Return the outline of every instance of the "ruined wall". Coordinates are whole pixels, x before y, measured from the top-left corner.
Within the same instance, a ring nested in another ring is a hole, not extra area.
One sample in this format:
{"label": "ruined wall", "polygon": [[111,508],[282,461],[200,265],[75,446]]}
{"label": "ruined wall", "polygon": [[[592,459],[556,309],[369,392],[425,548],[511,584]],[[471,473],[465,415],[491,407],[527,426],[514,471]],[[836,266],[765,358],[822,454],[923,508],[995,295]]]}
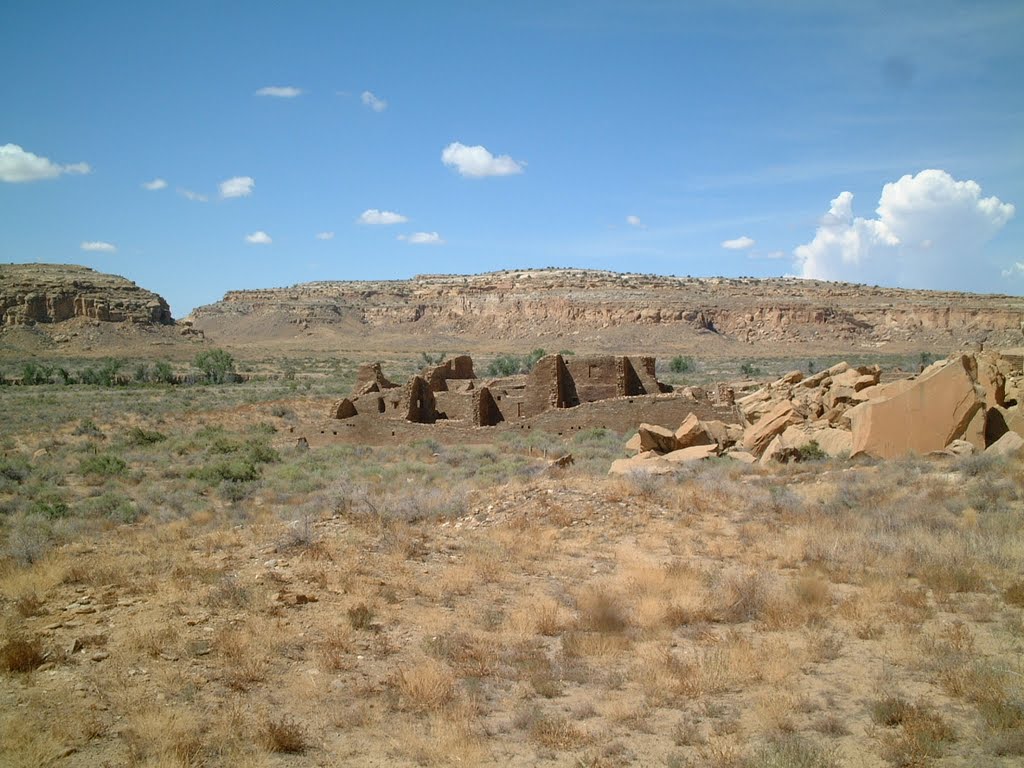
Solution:
{"label": "ruined wall", "polygon": [[422,376],[414,376],[407,385],[402,388],[402,398],[404,406],[404,416],[407,421],[418,423],[433,424],[438,418],[435,396],[427,381]]}
{"label": "ruined wall", "polygon": [[656,374],[656,358],[652,356],[633,356],[628,358],[642,386],[642,393],[653,394],[671,392],[673,388],[658,381]]}
{"label": "ruined wall", "polygon": [[446,419],[472,421],[474,414],[474,392],[441,391],[433,393],[437,411],[445,414]]}
{"label": "ruined wall", "polygon": [[620,385],[620,359],[610,355],[575,355],[565,358],[565,365],[574,382],[578,403],[589,402],[611,398],[625,393]]}
{"label": "ruined wall", "polygon": [[540,359],[528,375],[523,398],[523,417],[528,418],[553,408],[565,408],[577,405],[579,401],[573,380],[561,355],[549,355]]}
{"label": "ruined wall", "polygon": [[477,426],[494,426],[505,420],[503,415],[495,399],[488,388],[484,387],[473,392],[473,423]]}
{"label": "ruined wall", "polygon": [[462,355],[450,359],[441,364],[424,370],[423,376],[428,382],[433,392],[447,391],[449,387],[448,380],[471,380],[476,378],[471,357],[467,355]]}
{"label": "ruined wall", "polygon": [[358,368],[352,394],[357,396],[367,394],[371,392],[378,392],[399,387],[387,379],[383,374],[381,365],[378,361],[370,364],[363,364]]}
{"label": "ruined wall", "polygon": [[352,401],[347,398],[344,398],[336,402],[332,410],[332,418],[339,419],[351,418],[359,413]]}

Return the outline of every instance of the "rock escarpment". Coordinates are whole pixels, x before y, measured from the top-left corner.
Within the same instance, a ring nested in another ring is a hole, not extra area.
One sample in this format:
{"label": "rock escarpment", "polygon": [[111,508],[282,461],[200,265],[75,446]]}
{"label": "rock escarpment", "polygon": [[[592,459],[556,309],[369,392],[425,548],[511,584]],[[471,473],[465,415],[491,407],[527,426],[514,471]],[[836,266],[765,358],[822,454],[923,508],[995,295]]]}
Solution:
{"label": "rock escarpment", "polygon": [[477,335],[497,340],[531,339],[543,335],[579,336],[583,342],[630,326],[669,339],[685,334],[694,339],[715,337],[735,342],[847,342],[852,346],[935,339],[954,347],[975,343],[1018,346],[1024,338],[1024,299],[1016,297],[895,289],[794,279],[710,278],[669,277],[571,269],[545,269],[496,272],[471,276],[422,275],[406,281],[344,281],[307,283],[288,288],[229,292],[221,302],[195,310],[196,327],[223,338],[240,340],[274,330],[281,334],[333,327],[342,332]]}
{"label": "rock escarpment", "polygon": [[77,318],[107,322],[155,325],[168,325],[174,323],[167,302],[160,296],[120,276],[102,273],[78,265],[38,264],[0,264],[0,325],[28,325],[57,323]]}

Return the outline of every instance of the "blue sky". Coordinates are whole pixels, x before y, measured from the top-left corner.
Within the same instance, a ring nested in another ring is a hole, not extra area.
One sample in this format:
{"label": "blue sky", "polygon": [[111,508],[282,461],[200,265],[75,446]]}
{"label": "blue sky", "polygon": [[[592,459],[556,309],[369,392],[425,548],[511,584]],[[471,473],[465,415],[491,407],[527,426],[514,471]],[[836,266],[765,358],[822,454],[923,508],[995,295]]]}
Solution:
{"label": "blue sky", "polygon": [[278,286],[319,279],[405,278],[420,272],[473,272],[519,267],[572,266],[683,275],[794,275],[898,285],[1024,294],[1024,45],[1024,4],[1017,2],[828,3],[814,2],[454,2],[294,3],[144,2],[60,3],[14,0],[3,9],[0,93],[0,260],[77,263],[124,275],[167,297],[177,318],[231,289]]}

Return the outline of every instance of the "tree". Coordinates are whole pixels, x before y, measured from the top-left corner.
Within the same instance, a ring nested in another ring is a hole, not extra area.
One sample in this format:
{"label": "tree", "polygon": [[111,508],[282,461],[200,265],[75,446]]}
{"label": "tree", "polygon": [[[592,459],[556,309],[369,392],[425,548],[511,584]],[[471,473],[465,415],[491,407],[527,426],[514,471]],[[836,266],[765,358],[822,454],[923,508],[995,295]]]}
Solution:
{"label": "tree", "polygon": [[207,383],[216,384],[222,384],[233,379],[235,368],[235,361],[229,353],[221,349],[205,350],[197,354],[193,364],[202,372]]}

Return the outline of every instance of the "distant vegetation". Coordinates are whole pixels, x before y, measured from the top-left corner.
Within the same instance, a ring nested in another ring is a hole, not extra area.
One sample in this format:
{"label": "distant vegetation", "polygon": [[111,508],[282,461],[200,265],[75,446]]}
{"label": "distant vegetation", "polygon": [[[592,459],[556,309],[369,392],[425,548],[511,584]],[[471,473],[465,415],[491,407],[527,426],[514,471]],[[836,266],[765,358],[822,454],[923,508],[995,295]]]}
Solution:
{"label": "distant vegetation", "polygon": [[670,365],[670,370],[674,373],[680,374],[692,372],[696,370],[696,365],[692,357],[688,356],[677,356],[672,358]]}
{"label": "distant vegetation", "polygon": [[511,355],[501,355],[491,362],[487,371],[489,376],[508,376],[529,373],[540,359],[547,354],[543,348],[539,348],[522,357]]}

